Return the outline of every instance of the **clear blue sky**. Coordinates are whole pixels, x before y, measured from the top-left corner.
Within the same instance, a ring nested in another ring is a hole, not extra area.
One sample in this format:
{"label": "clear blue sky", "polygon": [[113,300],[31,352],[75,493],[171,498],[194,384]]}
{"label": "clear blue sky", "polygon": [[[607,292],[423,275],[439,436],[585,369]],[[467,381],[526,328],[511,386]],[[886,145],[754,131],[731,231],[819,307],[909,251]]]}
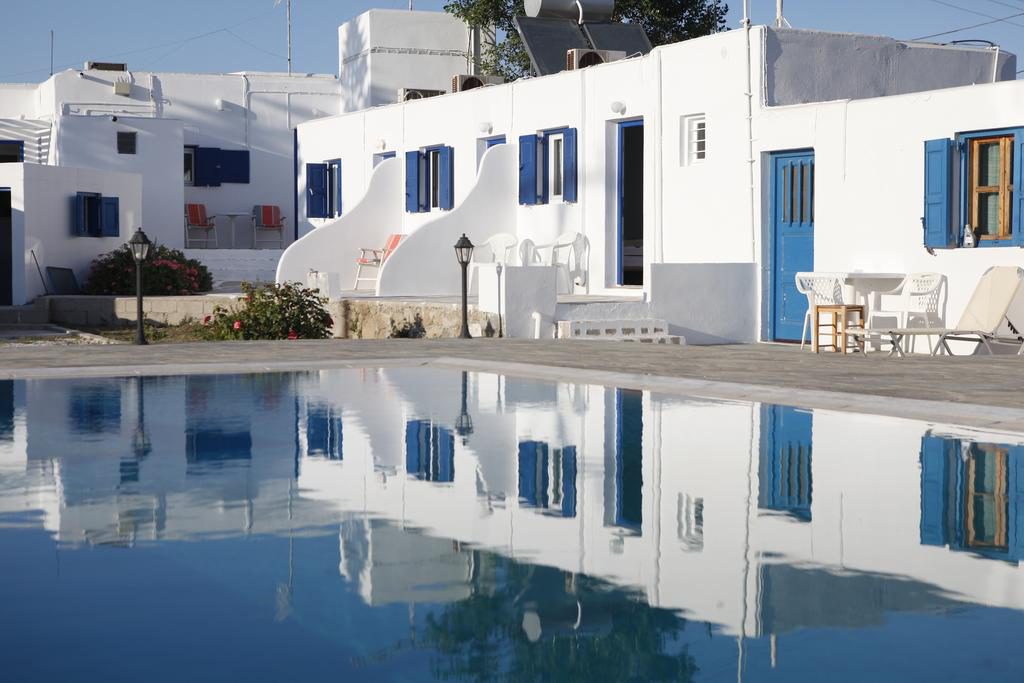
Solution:
{"label": "clear blue sky", "polygon": [[[243,70],[285,71],[286,30],[284,2],[275,8],[273,0],[8,0],[4,4],[4,37],[0,44],[0,82],[41,81],[49,73],[49,30],[55,30],[54,70],[80,66],[85,59],[124,61],[137,70],[225,72]],[[1020,14],[1004,22],[994,23],[935,39],[941,41],[974,38],[988,39],[1019,55],[1024,55],[1024,0],[786,0],[786,15],[793,26],[914,38]],[[408,0],[293,0],[293,68],[300,72],[337,73],[337,25],[369,7],[405,8]],[[774,17],[775,0],[752,0],[754,23],[768,23]],[[742,4],[730,1],[729,27],[738,27]],[[416,9],[441,9],[445,0],[415,0]]]}

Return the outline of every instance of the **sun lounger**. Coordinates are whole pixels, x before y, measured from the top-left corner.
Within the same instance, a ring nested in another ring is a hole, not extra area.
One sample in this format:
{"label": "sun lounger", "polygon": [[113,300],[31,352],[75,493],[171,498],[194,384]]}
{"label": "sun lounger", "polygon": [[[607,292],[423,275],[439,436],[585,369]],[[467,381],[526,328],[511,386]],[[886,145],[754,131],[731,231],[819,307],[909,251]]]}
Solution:
{"label": "sun lounger", "polygon": [[[950,328],[860,328],[847,330],[847,334],[856,338],[879,336],[891,344],[889,355],[903,357],[907,354],[904,345],[908,337],[937,335],[939,340],[932,352],[933,356],[942,352],[953,355],[947,341],[965,341],[974,342],[992,355],[994,344],[1017,346],[1017,355],[1024,355],[1024,336],[1009,318],[1009,309],[1024,282],[1024,269],[1007,266],[996,266],[990,268],[983,274],[956,327]],[[1001,331],[1005,324],[1011,334]]]}

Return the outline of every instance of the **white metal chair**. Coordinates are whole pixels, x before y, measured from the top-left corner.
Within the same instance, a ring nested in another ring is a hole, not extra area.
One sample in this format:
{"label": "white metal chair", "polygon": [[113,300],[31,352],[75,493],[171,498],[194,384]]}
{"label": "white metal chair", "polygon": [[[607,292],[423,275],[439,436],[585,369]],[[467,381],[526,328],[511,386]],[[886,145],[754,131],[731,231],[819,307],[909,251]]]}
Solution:
{"label": "white metal chair", "polygon": [[[817,306],[840,306],[844,304],[844,286],[845,274],[838,273],[802,272],[795,275],[795,282],[797,290],[807,298],[808,308],[805,316],[801,339],[801,349],[803,349],[807,341],[807,336]],[[814,321],[815,326],[818,321]]]}
{"label": "white metal chair", "polygon": [[[926,273],[909,274],[898,287],[887,292],[879,292],[881,296],[899,296],[898,305],[892,308],[873,307],[869,314],[868,329],[888,327],[902,328],[921,327],[926,328],[941,327],[943,323],[942,318],[943,300],[946,278],[941,273]],[[911,339],[911,351],[916,340],[916,336]]]}

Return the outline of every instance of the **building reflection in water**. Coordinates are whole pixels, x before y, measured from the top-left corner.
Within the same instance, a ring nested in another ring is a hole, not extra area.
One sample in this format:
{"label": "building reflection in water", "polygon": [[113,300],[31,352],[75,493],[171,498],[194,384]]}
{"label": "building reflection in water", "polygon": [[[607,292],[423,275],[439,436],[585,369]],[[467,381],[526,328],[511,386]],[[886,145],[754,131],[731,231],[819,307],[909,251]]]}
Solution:
{"label": "building reflection in water", "polygon": [[[438,670],[457,677],[471,670],[477,656],[526,680],[567,674],[566,662],[584,660],[627,677],[687,679],[704,666],[698,656],[709,629],[738,643],[740,673],[785,661],[789,633],[810,629],[891,629],[893,614],[937,615],[968,606],[1023,610],[1024,520],[1024,450],[1020,444],[939,436],[922,423],[734,402],[726,403],[587,385],[569,385],[433,369],[392,369],[294,374],[0,383],[0,431],[6,460],[0,492],[0,511],[40,506],[43,526],[65,548],[83,544],[128,546],[242,537],[287,538],[286,563],[275,584],[274,613],[280,622],[303,617],[300,539],[337,534],[337,581],[372,609],[406,604],[416,644],[439,654]],[[551,646],[544,658],[533,647],[540,642]]]}

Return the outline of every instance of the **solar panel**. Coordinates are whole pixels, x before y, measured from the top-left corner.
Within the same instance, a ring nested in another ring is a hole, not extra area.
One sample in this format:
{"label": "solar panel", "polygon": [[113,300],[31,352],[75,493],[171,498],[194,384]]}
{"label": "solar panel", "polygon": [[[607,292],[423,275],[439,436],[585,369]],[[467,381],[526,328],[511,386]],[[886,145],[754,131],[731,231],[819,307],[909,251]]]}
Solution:
{"label": "solar panel", "polygon": [[575,22],[568,19],[546,18],[515,17],[514,22],[529,55],[535,72],[540,76],[558,73],[566,69],[566,52],[571,49],[586,49],[591,47]]}
{"label": "solar panel", "polygon": [[623,51],[629,56],[637,54],[648,54],[653,49],[650,41],[643,28],[637,24],[612,23],[608,22],[594,22],[584,24],[584,31],[595,49]]}

